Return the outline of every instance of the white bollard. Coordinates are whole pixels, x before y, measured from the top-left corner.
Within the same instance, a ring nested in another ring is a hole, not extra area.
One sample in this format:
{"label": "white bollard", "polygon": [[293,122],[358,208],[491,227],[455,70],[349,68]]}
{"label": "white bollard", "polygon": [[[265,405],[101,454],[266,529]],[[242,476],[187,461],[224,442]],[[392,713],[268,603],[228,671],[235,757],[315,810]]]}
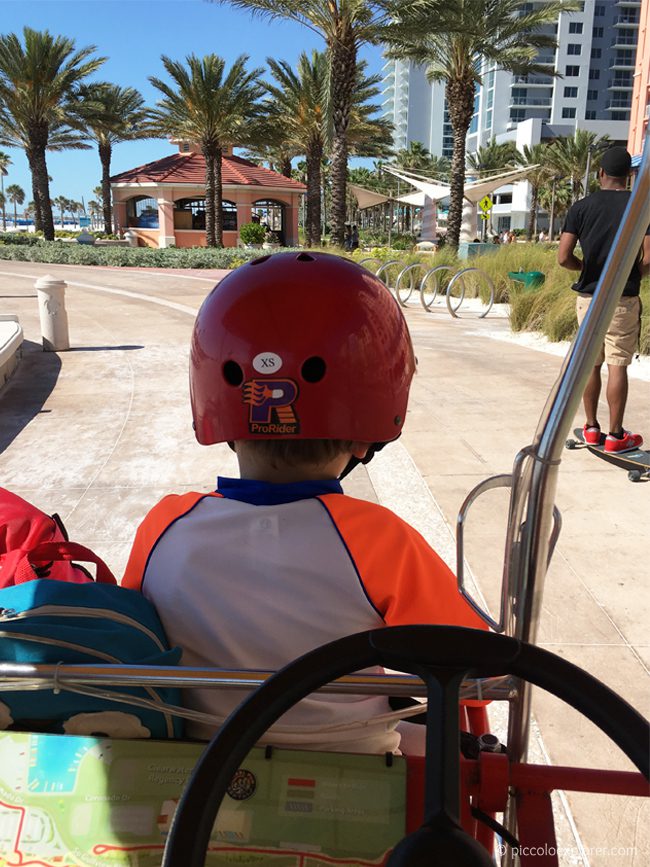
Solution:
{"label": "white bollard", "polygon": [[35,287],[37,291],[42,338],[44,351],[64,351],[70,348],[67,313],[65,307],[65,296],[66,282],[47,275],[36,282]]}

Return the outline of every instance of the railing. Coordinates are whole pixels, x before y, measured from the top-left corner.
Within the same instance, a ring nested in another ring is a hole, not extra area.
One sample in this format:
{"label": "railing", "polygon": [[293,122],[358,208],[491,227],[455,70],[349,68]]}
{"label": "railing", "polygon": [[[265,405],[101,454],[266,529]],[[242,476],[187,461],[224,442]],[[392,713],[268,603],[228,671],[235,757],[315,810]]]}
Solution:
{"label": "railing", "polygon": [[552,103],[552,99],[548,98],[539,99],[523,97],[515,97],[510,99],[509,105],[534,106],[551,107]]}
{"label": "railing", "polygon": [[[83,686],[115,686],[130,687],[137,686],[215,689],[245,692],[251,692],[265,682],[275,672],[260,670],[240,670],[205,667],[117,665],[81,665],[77,664],[37,665],[3,662],[0,666],[0,680],[4,690],[62,690]],[[374,675],[365,673],[345,676],[323,687],[319,692],[338,694],[415,696],[426,697],[426,688],[419,677],[412,675],[387,673]],[[511,700],[514,696],[513,679],[508,676],[479,679],[466,679],[461,688],[461,698],[469,700]]]}
{"label": "railing", "polygon": [[[546,403],[531,445],[521,450],[514,461],[504,563],[503,582],[510,604],[504,624],[505,633],[535,645],[541,610],[544,585],[551,547],[554,541],[554,504],[558,473],[566,438],[627,278],[635,263],[650,221],[650,133],[645,142],[643,160],[622,221],[606,261],[587,313],[565,360],[559,377]],[[527,752],[530,718],[530,687],[521,683],[517,698],[511,705],[507,743],[510,759],[515,762],[523,760]]]}

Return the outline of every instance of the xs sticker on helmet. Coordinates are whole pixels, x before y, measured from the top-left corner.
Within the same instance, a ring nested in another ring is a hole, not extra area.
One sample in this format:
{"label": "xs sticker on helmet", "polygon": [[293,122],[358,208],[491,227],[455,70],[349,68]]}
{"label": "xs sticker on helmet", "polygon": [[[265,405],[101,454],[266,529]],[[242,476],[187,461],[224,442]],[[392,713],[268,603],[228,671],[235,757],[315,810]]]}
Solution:
{"label": "xs sticker on helmet", "polygon": [[277,374],[281,368],[283,363],[282,359],[278,354],[271,352],[262,352],[255,356],[252,363],[255,370],[259,373],[270,375],[271,374]]}
{"label": "xs sticker on helmet", "polygon": [[295,411],[294,404],[298,396],[298,386],[295,381],[288,379],[265,379],[249,379],[243,386],[243,402],[249,405],[249,427],[251,434],[266,435],[291,435],[300,433],[299,420]]}

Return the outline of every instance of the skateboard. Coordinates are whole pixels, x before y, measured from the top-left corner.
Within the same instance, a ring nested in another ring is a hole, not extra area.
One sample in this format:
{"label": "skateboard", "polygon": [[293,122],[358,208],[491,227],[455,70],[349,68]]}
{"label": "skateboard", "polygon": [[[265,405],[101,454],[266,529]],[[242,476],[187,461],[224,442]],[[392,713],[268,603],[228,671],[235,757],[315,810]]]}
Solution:
{"label": "skateboard", "polygon": [[586,448],[593,454],[614,465],[627,470],[629,480],[635,482],[646,480],[650,480],[650,453],[639,448],[621,453],[608,453],[604,451],[605,434],[601,434],[601,442],[598,446],[585,443],[582,429],[577,427],[574,431],[576,439],[567,439],[566,448],[572,450],[578,448]]}

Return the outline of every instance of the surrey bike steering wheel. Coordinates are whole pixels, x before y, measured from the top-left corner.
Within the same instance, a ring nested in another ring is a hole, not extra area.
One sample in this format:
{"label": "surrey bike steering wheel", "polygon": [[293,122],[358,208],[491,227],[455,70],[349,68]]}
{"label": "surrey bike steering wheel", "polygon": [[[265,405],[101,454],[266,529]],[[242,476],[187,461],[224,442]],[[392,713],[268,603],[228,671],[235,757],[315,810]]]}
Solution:
{"label": "surrey bike steering wheel", "polygon": [[647,746],[650,728],[646,720],[614,692],[587,673],[552,653],[510,637],[461,627],[439,626],[386,627],[345,637],[306,654],[272,676],[232,713],[200,758],[185,789],[173,819],[161,867],[203,867],[216,814],[233,776],[255,743],[280,716],[313,691],[346,674],[376,665],[418,675],[426,683],[428,700],[426,746],[425,824],[400,842],[390,855],[389,865],[453,864],[457,867],[484,867],[494,864],[485,849],[459,827],[459,687],[465,677],[489,677],[511,674],[542,688],[574,707],[607,734],[648,779],[650,772]]}

